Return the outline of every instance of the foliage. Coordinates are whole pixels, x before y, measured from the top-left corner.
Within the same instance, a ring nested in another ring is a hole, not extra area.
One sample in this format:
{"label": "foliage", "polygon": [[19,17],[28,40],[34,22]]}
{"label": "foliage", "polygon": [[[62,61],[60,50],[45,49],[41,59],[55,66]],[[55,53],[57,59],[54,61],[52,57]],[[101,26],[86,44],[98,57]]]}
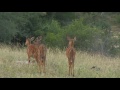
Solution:
{"label": "foliage", "polygon": [[36,37],[41,35],[43,38],[42,42],[46,44],[48,46],[46,47],[59,48],[63,49],[68,46],[67,45],[68,42],[66,38],[68,36],[72,37],[76,36],[77,37],[77,41],[75,42],[75,46],[78,50],[99,52],[106,55],[116,55],[119,53],[119,49],[114,48],[116,41],[118,46],[120,44],[119,39],[112,38],[115,36],[119,36],[119,29],[116,32],[114,27],[120,28],[119,27],[120,19],[120,13],[118,12],[1,12],[0,15],[0,42],[9,43],[15,43],[20,42],[18,43],[24,44],[26,36],[27,37],[34,36]]}
{"label": "foliage", "polygon": [[[0,13],[0,42],[2,42],[9,43],[16,34],[18,31],[16,28],[16,25],[12,19],[11,21],[12,17],[11,13]],[[10,16],[7,15],[10,14]]]}

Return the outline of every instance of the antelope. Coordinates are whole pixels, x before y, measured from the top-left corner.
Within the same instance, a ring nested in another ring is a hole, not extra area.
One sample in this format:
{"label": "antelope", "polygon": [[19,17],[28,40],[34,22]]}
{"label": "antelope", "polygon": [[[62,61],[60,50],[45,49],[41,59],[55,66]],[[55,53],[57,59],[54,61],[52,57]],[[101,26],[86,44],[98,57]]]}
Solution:
{"label": "antelope", "polygon": [[[39,62],[40,74],[42,69],[43,71],[44,74],[45,72],[45,66],[46,58],[46,54],[47,50],[45,45],[44,44],[40,44],[38,48],[38,60]],[[40,39],[41,39],[41,38],[40,37]]]}
{"label": "antelope", "polygon": [[28,60],[28,65],[30,63],[30,59],[31,57],[35,58],[38,63],[38,61],[37,56],[38,58],[37,53],[37,48],[34,44],[30,44],[32,43],[30,42],[34,40],[34,37],[31,38],[26,38],[25,46],[26,45],[27,46],[27,50]]}
{"label": "antelope", "polygon": [[69,40],[68,47],[66,49],[66,55],[68,59],[69,69],[69,75],[73,75],[74,77],[74,64],[76,52],[74,46],[74,41],[76,41],[76,37],[75,36],[72,40],[70,37],[67,37],[68,42]]}
{"label": "antelope", "polygon": [[34,44],[37,48],[37,60],[39,68],[40,74],[41,72],[41,68],[45,74],[45,66],[46,56],[46,52],[47,50],[44,44],[41,44],[42,36],[40,36],[36,38],[34,42]]}
{"label": "antelope", "polygon": [[[42,36],[37,37],[34,41],[33,40],[34,37],[30,38],[32,39],[28,38],[26,40],[25,45],[27,45],[27,48],[28,60],[30,64],[30,57],[32,57],[33,56],[36,60],[39,67],[40,72],[41,74],[41,65],[43,67],[43,71],[45,74],[45,66],[46,56],[46,52],[47,50],[44,44],[41,44],[41,42]],[[33,44],[31,44],[31,42],[32,40],[33,42]]]}

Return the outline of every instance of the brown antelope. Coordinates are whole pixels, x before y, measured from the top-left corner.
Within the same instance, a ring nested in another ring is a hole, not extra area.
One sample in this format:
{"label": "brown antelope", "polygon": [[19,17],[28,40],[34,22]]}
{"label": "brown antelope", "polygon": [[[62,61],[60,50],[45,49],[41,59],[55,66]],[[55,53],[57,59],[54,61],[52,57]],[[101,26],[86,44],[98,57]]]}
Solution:
{"label": "brown antelope", "polygon": [[46,56],[46,52],[47,50],[44,44],[41,44],[42,36],[40,36],[36,38],[34,42],[34,44],[37,48],[38,51],[37,52],[38,58],[37,56],[39,68],[41,74],[41,68],[45,74],[45,66]]}
{"label": "brown antelope", "polygon": [[66,55],[68,59],[69,69],[69,75],[73,75],[74,77],[74,63],[76,52],[74,46],[74,41],[76,41],[76,37],[73,38],[75,39],[71,39],[70,37],[67,37],[68,42],[69,40],[68,46],[66,50]]}
{"label": "brown antelope", "polygon": [[[45,72],[45,68],[46,54],[46,50],[47,52],[45,45],[40,43],[42,42],[41,41],[42,37],[40,36],[38,37],[33,41],[33,37],[31,39],[29,38],[26,39],[26,43],[25,43],[27,46],[27,48],[28,60],[30,64],[30,57],[34,56],[33,57],[35,58],[40,69],[39,69],[41,73],[41,65],[43,69],[44,74]],[[33,44],[31,44],[31,42],[32,40],[33,42]]]}
{"label": "brown antelope", "polygon": [[38,60],[39,62],[40,74],[42,69],[43,71],[44,74],[45,72],[45,66],[46,58],[46,54],[47,50],[45,45],[44,44],[40,44],[38,48]]}
{"label": "brown antelope", "polygon": [[31,38],[26,38],[25,46],[26,45],[27,45],[27,49],[28,61],[28,65],[30,63],[30,59],[31,57],[35,58],[38,63],[38,61],[37,56],[38,58],[37,53],[37,48],[34,44],[30,44],[32,43],[30,42],[34,40],[34,37]]}

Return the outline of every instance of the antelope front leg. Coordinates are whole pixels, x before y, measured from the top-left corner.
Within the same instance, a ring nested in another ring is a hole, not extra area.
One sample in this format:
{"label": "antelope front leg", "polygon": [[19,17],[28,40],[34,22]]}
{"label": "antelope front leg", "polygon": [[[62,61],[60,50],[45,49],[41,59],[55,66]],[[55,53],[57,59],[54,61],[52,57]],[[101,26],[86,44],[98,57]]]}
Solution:
{"label": "antelope front leg", "polygon": [[41,73],[41,66],[38,62],[38,68],[40,75]]}
{"label": "antelope front leg", "polygon": [[72,72],[73,74],[72,75],[74,76],[74,61],[72,64]]}
{"label": "antelope front leg", "polygon": [[70,66],[70,75],[72,75],[72,62],[71,61],[69,62]]}
{"label": "antelope front leg", "polygon": [[72,75],[72,64],[70,64],[70,75]]}
{"label": "antelope front leg", "polygon": [[73,72],[73,77],[74,75],[74,62],[75,58],[74,56],[72,64]]}
{"label": "antelope front leg", "polygon": [[45,68],[45,62],[44,60],[43,70],[44,68],[43,72],[46,73]]}
{"label": "antelope front leg", "polygon": [[69,70],[68,74],[70,77],[70,63],[68,59]]}
{"label": "antelope front leg", "polygon": [[41,73],[41,67],[40,62],[41,61],[37,60],[38,68],[40,75]]}
{"label": "antelope front leg", "polygon": [[70,68],[70,64],[69,67],[69,77],[70,75],[70,70],[71,72]]}

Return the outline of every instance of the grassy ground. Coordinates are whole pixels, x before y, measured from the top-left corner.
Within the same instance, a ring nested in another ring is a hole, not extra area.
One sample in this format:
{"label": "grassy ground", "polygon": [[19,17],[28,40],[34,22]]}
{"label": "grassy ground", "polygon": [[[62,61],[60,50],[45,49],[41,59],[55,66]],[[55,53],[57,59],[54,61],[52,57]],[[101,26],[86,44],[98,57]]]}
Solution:
{"label": "grassy ground", "polygon": [[34,59],[31,59],[31,63],[28,67],[27,55],[26,52],[26,48],[22,49],[12,48],[8,46],[3,45],[5,46],[0,45],[0,78],[119,78],[120,76],[120,58],[113,58],[102,56],[98,54],[94,55],[89,54],[85,52],[78,52],[76,53],[75,66],[74,71],[75,69],[75,77],[69,76],[68,75],[68,62],[65,53],[65,51],[61,51],[59,50],[53,51],[49,49],[48,48],[47,55],[46,75],[44,74],[40,74],[38,71],[38,67]]}

